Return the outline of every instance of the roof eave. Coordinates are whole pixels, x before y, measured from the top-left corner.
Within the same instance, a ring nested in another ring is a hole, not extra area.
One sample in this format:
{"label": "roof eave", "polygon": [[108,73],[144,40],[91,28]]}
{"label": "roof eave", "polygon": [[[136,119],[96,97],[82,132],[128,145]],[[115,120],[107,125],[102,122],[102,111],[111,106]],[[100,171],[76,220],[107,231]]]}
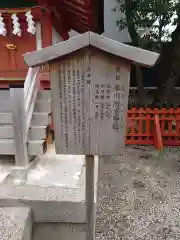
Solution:
{"label": "roof eave", "polygon": [[159,56],[159,54],[151,51],[149,51],[139,48],[127,45],[123,43],[107,38],[101,35],[96,34],[91,32],[90,35],[90,44],[95,47],[104,51],[128,60],[135,64],[142,65],[140,66],[152,67],[156,62]]}
{"label": "roof eave", "polygon": [[40,65],[53,60],[64,56],[72,52],[76,51],[85,47],[89,45],[89,36],[88,31],[87,33],[78,35],[69,39],[66,41],[61,42],[49,47],[45,48],[42,49],[38,51],[34,51],[29,53],[27,53],[24,55],[24,59],[26,63],[29,67],[32,67]]}
{"label": "roof eave", "polygon": [[138,48],[126,45],[116,41],[112,40],[100,35],[90,32],[86,32],[85,34],[81,34],[66,41],[57,44],[47,48],[42,49],[42,50],[29,53],[25,54],[24,57],[25,61],[29,67],[37,66],[61,57],[83,48],[88,46],[92,46],[97,48],[101,50],[114,55],[128,60],[136,64],[144,66],[149,67],[153,66],[156,62],[159,56],[159,54]]}

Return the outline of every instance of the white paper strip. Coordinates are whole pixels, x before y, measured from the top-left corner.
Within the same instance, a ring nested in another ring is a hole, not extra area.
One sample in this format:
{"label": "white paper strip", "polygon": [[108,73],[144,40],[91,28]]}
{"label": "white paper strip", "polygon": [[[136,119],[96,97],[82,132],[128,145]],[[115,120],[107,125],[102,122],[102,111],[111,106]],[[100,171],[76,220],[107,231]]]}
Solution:
{"label": "white paper strip", "polygon": [[36,32],[35,22],[33,20],[33,14],[32,16],[31,11],[27,11],[29,12],[26,12],[25,17],[26,15],[26,20],[28,24],[28,28],[27,31],[32,34],[34,35]]}
{"label": "white paper strip", "polygon": [[12,14],[11,19],[12,19],[13,27],[13,32],[11,32],[15,35],[19,36],[19,38],[22,34],[22,31],[20,26],[19,19],[17,16],[17,14]]}
{"label": "white paper strip", "polygon": [[0,14],[0,35],[5,36],[7,35],[7,31],[5,25],[4,20],[2,16],[2,14]]}

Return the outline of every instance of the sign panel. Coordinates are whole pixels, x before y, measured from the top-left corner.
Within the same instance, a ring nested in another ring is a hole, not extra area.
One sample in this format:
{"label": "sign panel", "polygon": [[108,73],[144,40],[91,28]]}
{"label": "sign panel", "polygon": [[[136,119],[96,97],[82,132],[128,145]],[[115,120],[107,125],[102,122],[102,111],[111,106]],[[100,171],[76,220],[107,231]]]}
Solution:
{"label": "sign panel", "polygon": [[116,155],[121,153],[124,146],[125,138],[127,106],[128,102],[129,86],[130,70],[127,64],[122,62],[122,60],[112,57],[100,53],[92,57],[91,61],[92,77],[91,89],[90,94],[91,113],[90,132],[90,141],[91,151],[96,153],[100,152],[102,156],[108,154]]}
{"label": "sign panel", "polygon": [[129,86],[130,64],[125,63],[119,58],[113,57],[95,50],[80,54],[73,55],[55,65],[53,70],[51,72],[51,81],[53,112],[54,116],[56,152],[59,154],[74,154],[97,155],[117,155],[121,153],[124,146],[125,134],[126,125],[125,127],[127,110]]}

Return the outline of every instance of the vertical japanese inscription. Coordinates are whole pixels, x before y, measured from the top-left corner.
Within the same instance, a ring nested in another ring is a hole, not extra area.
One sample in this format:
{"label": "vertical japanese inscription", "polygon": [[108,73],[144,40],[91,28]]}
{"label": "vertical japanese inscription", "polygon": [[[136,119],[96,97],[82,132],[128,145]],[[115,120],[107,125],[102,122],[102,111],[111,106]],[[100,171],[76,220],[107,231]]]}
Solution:
{"label": "vertical japanese inscription", "polygon": [[72,71],[73,75],[72,73],[72,107],[73,123],[73,136],[74,144],[76,147],[77,143],[77,128],[76,123],[77,119],[76,108],[76,72],[74,68],[74,67],[73,65]]}
{"label": "vertical japanese inscription", "polygon": [[77,80],[76,86],[77,100],[77,128],[78,144],[81,145],[81,99],[80,95],[81,87],[81,83],[80,68],[79,60],[77,60],[76,76]]}
{"label": "vertical japanese inscription", "polygon": [[72,61],[68,61],[67,70],[67,84],[68,100],[68,110],[69,124],[72,124],[72,99],[71,90],[72,82],[71,84],[72,76],[72,71],[73,73],[72,65]]}
{"label": "vertical japanese inscription", "polygon": [[124,86],[121,80],[121,70],[119,66],[118,65],[115,69],[115,78],[112,82],[111,84],[107,83],[96,83],[94,84],[93,93],[93,100],[95,105],[94,118],[96,120],[111,120],[112,118],[112,128],[114,132],[120,132],[123,127],[123,120],[124,108],[123,110],[124,102]]}
{"label": "vertical japanese inscription", "polygon": [[83,148],[84,149],[85,140],[85,136],[84,121],[85,123],[84,116],[84,77],[82,68],[81,64],[81,60],[77,58],[77,59],[74,60],[73,69],[73,90],[72,94],[73,98],[73,108],[72,106],[73,112],[73,129],[74,143],[77,149]]}
{"label": "vertical japanese inscription", "polygon": [[[126,109],[126,103],[127,99],[124,95],[127,91],[126,81],[125,80],[128,76],[126,68],[120,65],[116,67],[116,62],[104,63],[104,59],[98,66],[99,61],[96,60],[97,56],[90,61],[90,55],[88,52],[84,57],[78,54],[66,59],[59,64],[59,87],[56,80],[56,85],[60,89],[59,93],[60,105],[60,116],[55,118],[56,122],[61,124],[58,134],[63,136],[59,139],[63,139],[62,140],[58,147],[62,153],[77,154],[100,154],[118,153],[118,148],[121,147],[121,143],[117,143],[116,139],[121,139],[121,137],[124,133],[124,104]],[[58,106],[58,100],[56,96],[56,106]],[[116,144],[109,145],[109,141]],[[57,90],[55,94],[59,94]]]}
{"label": "vertical japanese inscription", "polygon": [[111,119],[111,104],[112,86],[109,84],[95,84],[94,87],[94,102],[96,107],[95,108],[94,119],[97,120],[106,120]]}
{"label": "vertical japanese inscription", "polygon": [[85,128],[85,110],[86,112],[84,100],[85,90],[85,72],[82,67],[81,58],[74,58],[70,60],[65,62],[60,66],[59,71],[59,75],[60,97],[60,119],[62,139],[64,139],[64,148],[69,151],[78,152],[76,153],[82,152],[83,155],[85,145],[85,139],[86,135]]}
{"label": "vertical japanese inscription", "polygon": [[67,69],[67,63],[64,64],[63,74],[64,84],[63,83],[64,89],[64,115],[65,115],[64,119],[65,127],[64,125],[65,131],[64,135],[65,139],[65,147],[68,148],[69,139],[68,136],[68,105],[67,107],[68,102],[67,91],[66,92],[67,84],[67,75],[66,77]]}
{"label": "vertical japanese inscription", "polygon": [[63,72],[61,67],[59,70],[59,79],[60,95],[60,116],[61,132],[61,136],[63,139],[65,134],[64,130],[64,127],[65,117],[63,105],[64,97],[64,85]]}
{"label": "vertical japanese inscription", "polygon": [[124,94],[124,86],[125,85],[121,84],[121,77],[120,68],[118,65],[116,68],[116,83],[113,90],[113,120],[112,129],[116,132],[120,132],[123,127],[122,123],[123,119],[123,114]]}
{"label": "vertical japanese inscription", "polygon": [[81,139],[82,148],[85,149],[85,133],[86,135],[85,130],[85,110],[86,112],[85,105],[85,77],[84,70],[82,70],[81,73],[81,90],[80,95],[81,105],[82,103],[81,108],[81,130],[82,134]]}

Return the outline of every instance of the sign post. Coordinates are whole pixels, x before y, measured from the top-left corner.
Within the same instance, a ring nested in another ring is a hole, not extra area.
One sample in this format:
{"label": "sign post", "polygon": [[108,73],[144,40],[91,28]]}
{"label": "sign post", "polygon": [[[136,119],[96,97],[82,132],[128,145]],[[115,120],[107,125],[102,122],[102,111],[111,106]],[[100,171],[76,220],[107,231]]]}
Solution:
{"label": "sign post", "polygon": [[124,147],[126,130],[126,118],[128,102],[130,75],[131,66],[132,62],[136,64],[151,66],[155,63],[159,55],[155,53],[150,52],[120,43],[88,31],[87,33],[78,36],[50,47],[34,52],[25,55],[25,60],[30,67],[48,63],[50,64],[50,74],[52,98],[52,104],[54,123],[56,153],[63,154],[86,155],[86,199],[88,231],[87,236],[87,240],[93,240],[95,233],[94,193],[94,155],[120,155]]}
{"label": "sign post", "polygon": [[87,239],[85,240],[94,240],[95,238],[95,225],[96,221],[94,203],[94,156],[92,155],[86,155],[85,160],[86,173],[84,174],[86,175],[85,180],[85,199],[86,207],[87,225]]}

